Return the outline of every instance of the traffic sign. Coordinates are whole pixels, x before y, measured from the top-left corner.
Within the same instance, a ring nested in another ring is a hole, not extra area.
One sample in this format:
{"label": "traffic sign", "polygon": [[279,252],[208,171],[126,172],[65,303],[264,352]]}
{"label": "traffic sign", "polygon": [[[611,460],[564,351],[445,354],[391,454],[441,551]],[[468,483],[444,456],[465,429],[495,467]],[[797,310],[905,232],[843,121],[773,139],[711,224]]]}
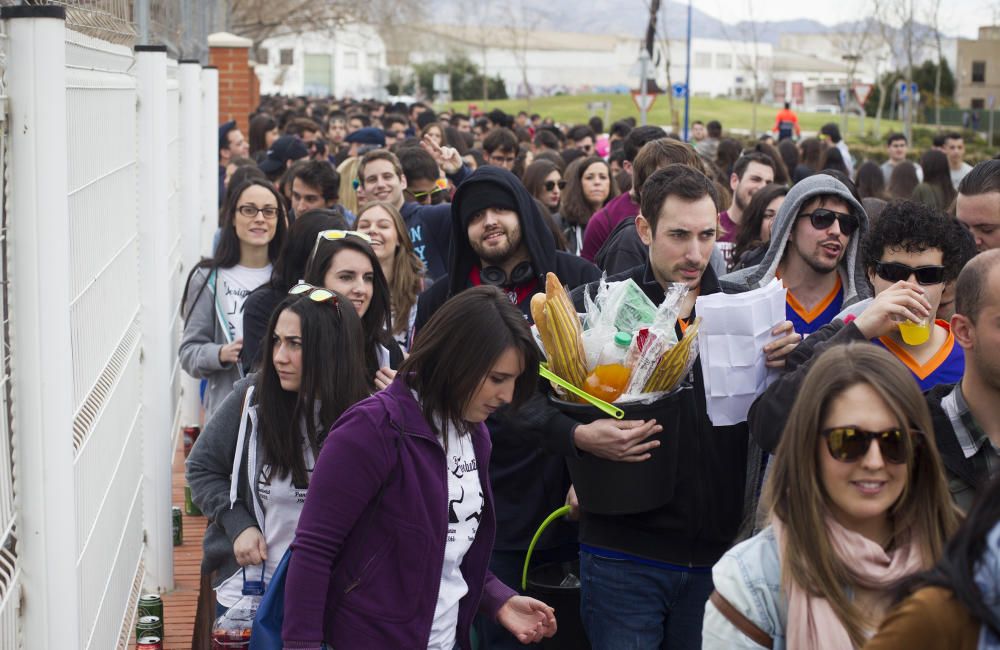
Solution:
{"label": "traffic sign", "polygon": [[673,84],[671,88],[674,98],[683,98],[687,92],[687,88],[686,84],[677,82]]}
{"label": "traffic sign", "polygon": [[873,89],[873,84],[855,84],[853,91],[854,90],[855,97],[860,105],[864,106]]}
{"label": "traffic sign", "polygon": [[900,82],[899,81],[898,90],[900,100],[904,100],[907,98],[908,90],[908,86],[907,82],[904,81]]}
{"label": "traffic sign", "polygon": [[647,91],[644,95],[641,90],[633,90],[631,93],[632,98],[638,110],[643,111],[649,111],[652,107],[657,97],[657,94]]}
{"label": "traffic sign", "polygon": [[908,101],[911,97],[918,101],[919,101],[919,93],[918,84],[914,82],[908,84],[904,81],[900,81],[898,85],[899,97],[900,101]]}

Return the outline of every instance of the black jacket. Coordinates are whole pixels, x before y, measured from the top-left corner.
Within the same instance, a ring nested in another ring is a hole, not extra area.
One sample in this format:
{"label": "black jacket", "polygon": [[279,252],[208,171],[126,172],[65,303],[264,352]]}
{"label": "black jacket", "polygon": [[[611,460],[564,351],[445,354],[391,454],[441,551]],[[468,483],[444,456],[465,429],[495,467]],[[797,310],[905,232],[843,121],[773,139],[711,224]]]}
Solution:
{"label": "black jacket", "polygon": [[[581,543],[682,566],[710,567],[732,546],[748,514],[744,497],[747,474],[749,437],[746,423],[715,428],[708,417],[700,362],[695,364],[689,379],[693,387],[689,394],[697,424],[696,430],[668,432],[664,434],[679,436],[677,471],[674,481],[674,497],[662,508],[641,514],[610,516],[581,512]],[[631,278],[657,306],[664,300],[664,290],[654,278],[647,263],[607,279],[612,282]],[[717,275],[709,265],[701,281],[701,296],[720,292]],[[597,282],[573,291],[572,297],[579,310],[583,305],[584,291],[596,294]],[[759,466],[759,455],[754,460]]]}
{"label": "black jacket", "polygon": [[[494,444],[490,472],[496,504],[497,524],[496,549],[501,550],[523,550],[527,548],[535,531],[545,517],[564,503],[569,484],[568,473],[562,456],[576,454],[571,433],[576,423],[548,406],[540,393],[515,413],[498,413],[486,420]],[[475,171],[460,187],[453,198],[448,273],[419,296],[415,326],[417,332],[447,299],[470,287],[469,274],[480,261],[468,241],[467,231],[458,214],[464,197],[475,191],[479,183],[487,182],[504,186],[516,197],[523,240],[528,248],[536,278],[535,292],[544,291],[546,272],[554,272],[563,284],[571,288],[600,278],[600,271],[588,261],[557,250],[551,233],[531,196],[513,174],[500,168],[487,166]],[[563,528],[546,534],[538,548],[550,548],[573,540],[574,531]],[[519,306],[530,323],[530,297],[521,301]]]}
{"label": "black jacket", "polygon": [[639,238],[635,224],[635,217],[630,217],[619,222],[609,235],[595,256],[595,261],[599,267],[610,275],[617,275],[644,264],[648,256],[648,248]]}
{"label": "black jacket", "polygon": [[[779,443],[787,418],[796,399],[801,385],[814,359],[831,346],[868,341],[853,323],[846,324],[836,319],[805,339],[786,359],[786,372],[770,386],[751,406],[749,421],[752,437],[764,450],[773,453]],[[976,494],[989,482],[989,476],[984,472],[978,471],[974,463],[965,457],[949,417],[944,411],[940,402],[955,389],[955,384],[940,384],[925,393],[925,399],[932,418],[936,445],[946,471],[950,492],[958,505],[966,511],[970,507]]]}

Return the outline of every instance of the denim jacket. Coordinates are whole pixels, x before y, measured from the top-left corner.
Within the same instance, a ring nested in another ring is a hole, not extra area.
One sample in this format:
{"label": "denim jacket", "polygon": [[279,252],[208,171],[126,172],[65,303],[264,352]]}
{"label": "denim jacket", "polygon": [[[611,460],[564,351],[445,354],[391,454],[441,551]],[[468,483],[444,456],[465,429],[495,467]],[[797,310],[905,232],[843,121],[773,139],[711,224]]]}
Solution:
{"label": "denim jacket", "polygon": [[[713,568],[714,588],[737,610],[773,639],[774,650],[784,650],[787,618],[787,601],[781,589],[781,568],[776,537],[772,528],[768,526],[758,534],[730,549]],[[706,604],[702,636],[703,650],[755,649],[763,648],[741,632],[710,603]]]}

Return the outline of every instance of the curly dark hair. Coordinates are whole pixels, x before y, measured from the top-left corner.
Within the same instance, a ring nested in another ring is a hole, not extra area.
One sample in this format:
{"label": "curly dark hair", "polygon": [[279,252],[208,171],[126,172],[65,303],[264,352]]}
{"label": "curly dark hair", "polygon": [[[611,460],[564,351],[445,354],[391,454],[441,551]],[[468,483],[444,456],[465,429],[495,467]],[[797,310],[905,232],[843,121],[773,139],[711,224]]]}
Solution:
{"label": "curly dark hair", "polygon": [[872,272],[887,248],[900,248],[907,252],[921,252],[930,248],[936,248],[942,251],[946,282],[956,278],[967,260],[960,234],[952,226],[948,216],[923,204],[905,200],[896,200],[888,203],[878,219],[874,223],[862,245],[862,255],[866,270]]}

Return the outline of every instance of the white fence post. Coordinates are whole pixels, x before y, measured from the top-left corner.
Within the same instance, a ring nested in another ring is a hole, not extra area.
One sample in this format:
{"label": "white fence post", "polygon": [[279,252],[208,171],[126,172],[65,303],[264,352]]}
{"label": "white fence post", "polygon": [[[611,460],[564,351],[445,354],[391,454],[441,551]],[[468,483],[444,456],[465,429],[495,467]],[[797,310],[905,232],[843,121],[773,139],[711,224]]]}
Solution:
{"label": "white fence post", "polygon": [[[201,64],[196,60],[183,60],[179,62],[178,73],[180,92],[180,196],[180,222],[184,263],[185,270],[190,270],[199,262],[202,253],[201,240],[202,205],[201,200],[201,180],[202,140],[204,132],[201,119],[202,115]],[[199,381],[184,373],[182,377],[182,395],[181,424],[193,424],[200,421]]]}
{"label": "white fence post", "polygon": [[172,361],[176,351],[162,343],[171,341],[171,315],[173,306],[167,298],[170,294],[168,199],[166,52],[166,46],[136,45],[138,106],[137,110],[139,274],[140,285],[147,290],[140,292],[143,360],[142,388],[144,449],[143,454],[143,505],[147,552],[146,556],[147,584],[160,592],[173,589],[173,576],[171,462],[173,455],[172,425],[174,417],[171,400],[166,393],[170,388]]}
{"label": "white fence post", "polygon": [[201,74],[202,102],[203,148],[201,161],[202,179],[202,189],[201,193],[203,216],[201,235],[201,253],[206,256],[212,255],[212,243],[218,227],[219,202],[218,185],[218,128],[219,103],[218,98],[219,72],[216,67],[204,67]]}
{"label": "white fence post", "polygon": [[76,645],[81,614],[78,587],[73,431],[74,407],[70,309],[70,256],[67,167],[63,155],[67,141],[65,70],[65,9],[57,6],[10,6],[0,11],[9,35],[8,66],[6,72],[10,105],[10,222],[8,251],[11,257],[10,288],[15,423],[19,431],[17,452],[20,551],[24,578],[23,637],[33,647],[53,648]]}

